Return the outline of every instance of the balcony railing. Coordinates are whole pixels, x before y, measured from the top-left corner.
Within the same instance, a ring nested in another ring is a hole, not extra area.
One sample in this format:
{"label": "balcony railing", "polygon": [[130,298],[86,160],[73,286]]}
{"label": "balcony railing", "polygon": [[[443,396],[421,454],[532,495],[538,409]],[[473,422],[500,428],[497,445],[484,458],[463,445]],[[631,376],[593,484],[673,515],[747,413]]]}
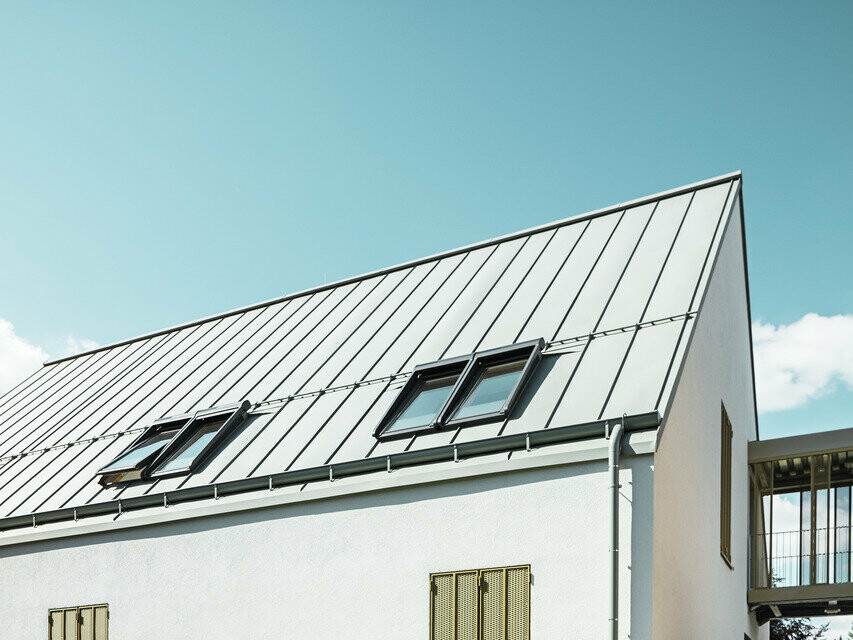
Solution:
{"label": "balcony railing", "polygon": [[845,526],[815,529],[812,542],[812,530],[806,529],[753,535],[752,548],[758,556],[753,563],[753,587],[793,587],[817,584],[851,583],[851,526]]}

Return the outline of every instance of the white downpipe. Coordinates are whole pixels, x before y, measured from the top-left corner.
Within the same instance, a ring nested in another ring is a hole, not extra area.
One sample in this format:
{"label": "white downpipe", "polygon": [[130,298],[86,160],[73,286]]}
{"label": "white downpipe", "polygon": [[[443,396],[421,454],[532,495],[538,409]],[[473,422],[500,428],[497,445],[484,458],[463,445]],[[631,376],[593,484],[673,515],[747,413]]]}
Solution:
{"label": "white downpipe", "polygon": [[610,618],[609,616],[610,640],[618,640],[619,568],[618,560],[619,552],[619,460],[621,449],[621,443],[625,427],[625,414],[610,434],[610,439],[608,451],[608,466],[610,481],[609,489],[610,493],[611,531],[611,542],[609,560]]}

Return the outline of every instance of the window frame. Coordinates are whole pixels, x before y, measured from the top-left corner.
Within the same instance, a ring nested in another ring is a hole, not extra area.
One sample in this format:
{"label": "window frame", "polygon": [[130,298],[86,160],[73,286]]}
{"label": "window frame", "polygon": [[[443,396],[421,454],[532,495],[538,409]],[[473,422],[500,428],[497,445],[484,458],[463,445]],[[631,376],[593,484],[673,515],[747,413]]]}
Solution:
{"label": "window frame", "polygon": [[[196,411],[191,417],[188,423],[160,450],[158,455],[150,463],[143,472],[143,479],[160,479],[190,474],[194,472],[208,460],[230,434],[243,420],[250,405],[249,401],[245,400],[240,403]],[[183,444],[193,436],[206,420],[223,416],[230,414],[226,420],[211,439],[191,461],[184,467],[167,471],[159,470]]]}
{"label": "window frame", "polygon": [[733,427],[723,402],[721,402],[721,468],[720,503],[720,554],[727,566],[733,570],[731,545],[732,537],[731,533],[732,491],[732,459]]}
{"label": "window frame", "polygon": [[[241,402],[197,411],[193,413],[165,416],[155,421],[106,465],[95,473],[100,476],[100,483],[105,486],[112,486],[147,480],[186,475],[195,471],[210,457],[243,419],[251,405],[247,399]],[[190,438],[206,419],[231,413],[231,414],[214,436],[186,467],[165,472],[157,473],[157,469],[185,442]],[[165,426],[179,424],[174,433],[161,447],[132,465],[113,466],[116,462],[157,433],[168,430]],[[113,475],[120,475],[137,471],[141,472],[139,478],[107,482],[106,478]]]}
{"label": "window frame", "polygon": [[[544,339],[540,338],[533,340],[475,353],[448,401],[443,408],[439,423],[443,428],[457,428],[477,425],[505,419],[513,409],[537,365],[541,362]],[[460,409],[482,374],[488,367],[509,362],[520,361],[526,353],[526,359],[518,379],[499,410],[491,412],[459,418],[453,418],[454,413]]]}
{"label": "window frame", "polygon": [[[381,442],[407,438],[413,435],[435,433],[446,429],[472,426],[505,419],[514,408],[522,392],[542,358],[545,342],[542,338],[481,351],[462,356],[428,363],[416,366],[379,422],[372,435]],[[521,374],[499,410],[479,415],[453,419],[452,415],[464,401],[467,392],[477,380],[480,373],[488,366],[523,358],[524,362]],[[386,432],[410,401],[424,380],[449,374],[457,370],[461,371],[447,398],[430,424],[412,427],[391,433]]]}
{"label": "window frame", "polygon": [[[179,415],[160,418],[144,429],[141,434],[107,464],[96,472],[96,475],[105,476],[128,473],[145,469],[171,441],[177,434],[187,426],[192,418],[192,414]],[[118,461],[138,446],[158,432],[166,431],[165,426],[180,422],[184,424],[175,428],[175,435],[164,443],[162,447],[154,451],[134,465],[112,466]]]}
{"label": "window frame", "polygon": [[[454,396],[473,356],[473,354],[427,363],[416,366],[379,422],[374,431],[374,436],[381,441],[388,441],[405,438],[417,433],[429,433],[438,431],[440,427],[439,421],[447,404]],[[451,374],[458,370],[459,375],[447,398],[428,425],[420,425],[389,433],[385,432],[396,420],[425,380]]]}

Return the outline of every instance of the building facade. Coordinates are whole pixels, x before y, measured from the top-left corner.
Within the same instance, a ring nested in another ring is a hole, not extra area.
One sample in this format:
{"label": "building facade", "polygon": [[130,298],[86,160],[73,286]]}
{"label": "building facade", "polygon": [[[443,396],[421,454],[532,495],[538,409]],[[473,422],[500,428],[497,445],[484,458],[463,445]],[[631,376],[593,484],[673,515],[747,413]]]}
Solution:
{"label": "building facade", "polygon": [[498,639],[557,638],[766,638],[767,626],[747,596],[754,572],[747,443],[757,436],[740,176],[739,172],[49,362],[0,400],[0,560],[4,638],[213,638],[254,637]]}

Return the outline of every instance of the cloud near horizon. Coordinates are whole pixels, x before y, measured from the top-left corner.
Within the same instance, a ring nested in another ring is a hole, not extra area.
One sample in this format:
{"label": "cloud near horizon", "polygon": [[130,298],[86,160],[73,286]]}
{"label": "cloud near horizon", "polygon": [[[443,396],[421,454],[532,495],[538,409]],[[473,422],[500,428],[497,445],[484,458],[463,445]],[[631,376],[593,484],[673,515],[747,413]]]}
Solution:
{"label": "cloud near horizon", "polygon": [[810,313],[789,325],[775,325],[757,321],[753,323],[753,343],[755,363],[758,409],[763,413],[791,409],[804,405],[810,400],[830,394],[841,386],[853,389],[853,315],[822,316],[814,313]]}
{"label": "cloud near horizon", "polygon": [[[18,384],[39,369],[43,363],[51,357],[47,350],[31,343],[17,334],[12,323],[0,317],[0,394],[4,393]],[[99,345],[95,341],[87,339],[80,339],[70,334],[66,337],[64,346],[61,350],[61,355],[70,355],[94,348]]]}

